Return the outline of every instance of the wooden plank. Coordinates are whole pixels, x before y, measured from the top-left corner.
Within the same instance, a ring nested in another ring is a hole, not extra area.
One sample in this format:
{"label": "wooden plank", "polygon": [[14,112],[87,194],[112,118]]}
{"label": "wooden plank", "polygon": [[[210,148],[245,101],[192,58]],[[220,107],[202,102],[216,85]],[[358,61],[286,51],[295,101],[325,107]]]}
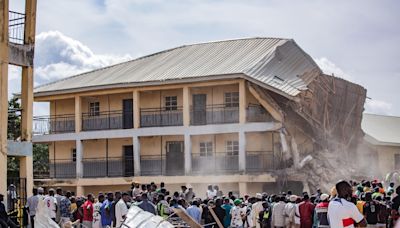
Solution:
{"label": "wooden plank", "polygon": [[213,208],[209,206],[208,208],[212,216],[216,222],[216,224],[217,224],[219,228],[224,228],[224,227],[219,219],[215,213]]}
{"label": "wooden plank", "polygon": [[278,104],[273,100],[273,98],[268,95],[260,90],[259,88],[254,85],[251,85],[249,82],[248,87],[250,92],[266,110],[270,113],[273,118],[279,122],[283,122],[284,117],[283,113],[280,109]]}
{"label": "wooden plank", "polygon": [[192,219],[186,212],[182,210],[177,208],[173,208],[174,213],[175,213],[185,222],[192,228],[202,228],[202,226]]}

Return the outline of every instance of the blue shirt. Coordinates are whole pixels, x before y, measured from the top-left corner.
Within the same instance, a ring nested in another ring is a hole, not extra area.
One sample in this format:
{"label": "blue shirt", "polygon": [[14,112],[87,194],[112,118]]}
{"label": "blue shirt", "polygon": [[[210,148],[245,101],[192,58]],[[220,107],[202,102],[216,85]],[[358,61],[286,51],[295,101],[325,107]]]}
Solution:
{"label": "blue shirt", "polygon": [[60,201],[60,207],[59,205],[60,211],[60,216],[64,218],[70,218],[71,216],[70,210],[71,202],[67,197],[63,196]]}
{"label": "blue shirt", "polygon": [[193,205],[188,208],[187,209],[186,211],[189,216],[193,218],[196,222],[200,224],[201,220],[201,212],[200,208],[196,207],[198,206]]}
{"label": "blue shirt", "polygon": [[151,213],[155,215],[156,215],[155,206],[155,205],[151,203],[151,202],[147,200],[143,200],[142,202],[138,204],[138,208],[139,207],[143,210]]}
{"label": "blue shirt", "polygon": [[223,223],[224,227],[229,227],[231,222],[231,215],[230,213],[232,206],[228,204],[225,204],[221,206],[225,211],[225,215]]}
{"label": "blue shirt", "polygon": [[111,214],[111,206],[112,202],[105,200],[100,208],[101,220],[102,226],[107,226],[107,225],[111,226],[112,219]]}

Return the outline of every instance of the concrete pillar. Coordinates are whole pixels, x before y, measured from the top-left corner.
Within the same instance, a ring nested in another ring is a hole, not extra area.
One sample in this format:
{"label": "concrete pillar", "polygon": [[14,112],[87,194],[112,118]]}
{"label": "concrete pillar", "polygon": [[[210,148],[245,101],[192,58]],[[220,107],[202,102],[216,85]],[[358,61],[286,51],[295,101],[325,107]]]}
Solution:
{"label": "concrete pillar", "polygon": [[83,145],[82,141],[78,139],[77,141],[76,139],[76,178],[82,178],[83,176],[83,165],[82,161],[83,155]]}
{"label": "concrete pillar", "polygon": [[75,96],[75,132],[78,133],[82,130],[82,118],[81,120],[82,114],[81,110],[82,104],[82,98],[79,96]]}
{"label": "concrete pillar", "polygon": [[185,134],[184,137],[184,163],[185,175],[190,175],[191,173],[192,167],[191,157],[192,159],[192,149],[191,138],[190,134]]}
{"label": "concrete pillar", "polygon": [[84,196],[84,187],[80,185],[77,185],[76,188],[76,196],[81,197],[79,196]]}
{"label": "concrete pillar", "polygon": [[0,16],[3,18],[0,21],[0,193],[6,196],[7,186],[7,137],[8,115],[8,41],[9,37],[8,32],[8,12],[9,14],[8,0],[0,0]]}
{"label": "concrete pillar", "polygon": [[188,86],[185,86],[183,89],[183,125],[185,126],[189,126],[190,124],[190,89]]}
{"label": "concrete pillar", "polygon": [[140,128],[140,91],[136,90],[133,93],[133,112],[134,128]]}
{"label": "concrete pillar", "polygon": [[246,182],[240,182],[238,183],[239,185],[239,193],[240,197],[242,197],[246,194],[248,194],[248,183]]}
{"label": "concrete pillar", "polygon": [[20,177],[22,178],[26,178],[26,185],[27,195],[28,197],[32,195],[33,183],[33,158],[34,157],[30,156],[19,157],[20,171]]}
{"label": "concrete pillar", "polygon": [[245,171],[246,169],[246,136],[244,131],[240,131],[239,134],[239,157],[238,155],[239,161],[239,171]]}
{"label": "concrete pillar", "polygon": [[21,139],[24,141],[31,141],[32,128],[33,106],[33,68],[31,67],[24,67],[22,68],[21,95],[21,106],[22,110],[21,115],[22,113],[21,124]]}
{"label": "concrete pillar", "polygon": [[134,176],[139,176],[141,175],[140,158],[140,141],[138,136],[134,136],[133,139],[133,151],[134,169]]}
{"label": "concrete pillar", "polygon": [[247,112],[246,108],[247,104],[246,95],[246,82],[245,80],[241,80],[239,83],[239,122],[242,123],[246,123],[246,116]]}

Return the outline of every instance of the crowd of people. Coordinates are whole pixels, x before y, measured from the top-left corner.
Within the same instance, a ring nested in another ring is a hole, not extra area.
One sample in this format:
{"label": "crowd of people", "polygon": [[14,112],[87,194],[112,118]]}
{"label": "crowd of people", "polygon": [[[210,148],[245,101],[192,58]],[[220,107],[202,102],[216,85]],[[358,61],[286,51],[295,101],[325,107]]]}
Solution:
{"label": "crowd of people", "polygon": [[[253,196],[245,195],[241,197],[236,196],[231,192],[225,195],[216,185],[209,185],[204,198],[200,199],[194,191],[192,186],[181,186],[181,191],[170,193],[162,182],[158,187],[155,183],[143,185],[134,182],[130,191],[121,192],[98,193],[96,199],[93,194],[89,194],[85,197],[77,197],[71,192],[64,192],[61,188],[51,189],[45,192],[43,188],[33,189],[33,196],[29,197],[26,206],[30,215],[31,227],[34,227],[35,214],[39,200],[42,199],[49,210],[49,217],[63,228],[63,224],[74,222],[77,227],[93,228],[114,227],[120,227],[127,215],[129,208],[133,206],[139,207],[143,210],[168,220],[177,216],[174,209],[179,209],[185,212],[196,222],[206,227],[243,227],[278,228],[285,227],[289,228],[362,227],[370,226],[377,227],[393,227],[399,217],[400,197],[400,186],[395,189],[394,182],[385,188],[380,181],[358,181],[341,181],[328,193],[324,193],[318,190],[313,195],[305,192],[298,196],[289,191],[278,194],[257,193]],[[0,203],[0,227],[18,227],[8,219],[4,209],[4,205]],[[4,196],[0,195],[0,200],[2,201]]]}

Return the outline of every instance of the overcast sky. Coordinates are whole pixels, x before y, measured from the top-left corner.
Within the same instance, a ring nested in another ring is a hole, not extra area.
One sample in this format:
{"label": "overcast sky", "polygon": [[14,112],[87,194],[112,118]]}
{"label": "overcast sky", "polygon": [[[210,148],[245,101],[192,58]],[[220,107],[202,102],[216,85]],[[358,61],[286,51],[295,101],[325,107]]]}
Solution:
{"label": "overcast sky", "polygon": [[[37,44],[35,54],[35,85],[42,84],[53,80],[177,46],[199,42],[248,37],[275,37],[292,38],[308,53],[312,56],[325,72],[360,84],[367,89],[369,98],[366,105],[366,112],[400,116],[400,12],[400,1],[339,0],[335,1],[293,1],[209,0],[94,0],[38,0],[37,19]],[[18,69],[10,68],[10,92],[19,92]],[[23,0],[10,0],[10,10],[23,11]]]}

